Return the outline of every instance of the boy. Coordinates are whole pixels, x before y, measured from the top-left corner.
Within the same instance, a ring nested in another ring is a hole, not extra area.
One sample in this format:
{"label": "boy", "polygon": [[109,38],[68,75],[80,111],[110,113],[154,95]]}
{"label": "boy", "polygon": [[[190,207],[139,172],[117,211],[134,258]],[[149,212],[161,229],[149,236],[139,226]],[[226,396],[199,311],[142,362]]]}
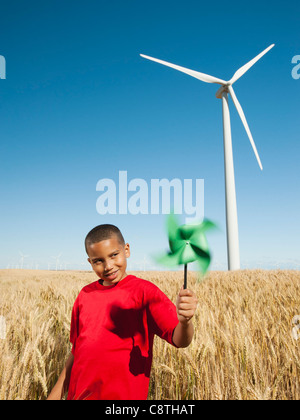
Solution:
{"label": "boy", "polygon": [[175,306],[159,288],[150,282],[126,273],[127,259],[130,255],[130,247],[116,226],[105,224],[96,227],[90,231],[85,240],[85,246],[89,262],[99,279],[83,288],[75,301],[72,313],[70,340],[72,344],[72,351],[58,380],[47,400],[61,399],[68,390],[68,400],[134,400],[147,399],[152,358],[152,350],[154,333],[176,347],[187,347],[193,339],[193,325],[191,321],[196,309],[197,299],[193,291],[181,289]]}

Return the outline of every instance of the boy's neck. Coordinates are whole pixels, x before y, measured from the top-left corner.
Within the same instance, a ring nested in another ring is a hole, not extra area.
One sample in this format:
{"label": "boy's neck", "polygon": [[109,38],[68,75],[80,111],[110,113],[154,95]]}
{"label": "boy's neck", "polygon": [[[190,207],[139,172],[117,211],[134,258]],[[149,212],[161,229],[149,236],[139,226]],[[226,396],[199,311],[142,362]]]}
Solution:
{"label": "boy's neck", "polygon": [[101,285],[105,287],[114,286],[121,282],[123,279],[119,280],[117,283],[105,284],[104,285],[104,280],[102,279],[100,279],[98,280]]}

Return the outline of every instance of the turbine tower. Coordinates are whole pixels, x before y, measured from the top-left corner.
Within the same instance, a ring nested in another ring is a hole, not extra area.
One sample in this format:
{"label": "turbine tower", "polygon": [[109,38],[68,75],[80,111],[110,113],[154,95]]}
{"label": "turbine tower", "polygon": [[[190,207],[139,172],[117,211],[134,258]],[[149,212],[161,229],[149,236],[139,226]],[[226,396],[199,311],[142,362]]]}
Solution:
{"label": "turbine tower", "polygon": [[238,232],[238,225],[236,197],[234,171],[230,117],[228,98],[229,93],[241,119],[248,136],[255,155],[261,170],[263,169],[256,147],[243,110],[234,92],[232,85],[241,77],[261,58],[276,44],[272,44],[249,62],[236,71],[232,78],[228,81],[223,80],[209,75],[192,70],[148,56],[141,54],[142,57],[169,67],[189,75],[204,82],[222,85],[216,94],[216,97],[222,100],[223,118],[224,154],[225,180],[226,216],[227,242],[228,270],[236,270],[240,269],[239,241]]}

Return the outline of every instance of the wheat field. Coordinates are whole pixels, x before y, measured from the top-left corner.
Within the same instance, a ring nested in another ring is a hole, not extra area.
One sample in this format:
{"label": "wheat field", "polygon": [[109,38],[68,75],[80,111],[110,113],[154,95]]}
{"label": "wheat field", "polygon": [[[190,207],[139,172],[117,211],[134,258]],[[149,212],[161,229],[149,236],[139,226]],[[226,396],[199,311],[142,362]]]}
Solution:
{"label": "wheat field", "polygon": [[[211,272],[199,283],[196,273],[189,272],[188,285],[197,295],[199,303],[194,319],[195,332],[193,341],[187,349],[177,349],[156,337],[154,343],[154,354],[150,382],[149,399],[164,400],[172,399],[185,400],[300,400],[300,340],[292,337],[293,317],[300,314],[300,271],[289,271],[241,270],[233,272]],[[95,274],[90,272],[19,270],[0,270],[0,316],[6,319],[6,335],[0,339],[0,400],[42,400],[46,398],[61,372],[70,349],[69,334],[71,311],[75,298],[83,286],[96,280]],[[160,287],[174,303],[183,281],[183,274],[179,272],[132,272],[138,276],[151,281]]]}

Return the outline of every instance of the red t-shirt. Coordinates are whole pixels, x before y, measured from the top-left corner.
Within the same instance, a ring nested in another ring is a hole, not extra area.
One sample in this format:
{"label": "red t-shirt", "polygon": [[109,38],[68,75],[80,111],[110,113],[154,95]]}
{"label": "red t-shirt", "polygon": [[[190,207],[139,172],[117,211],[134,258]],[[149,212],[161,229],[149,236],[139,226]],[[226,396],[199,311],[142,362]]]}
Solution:
{"label": "red t-shirt", "polygon": [[74,358],[69,387],[68,400],[86,399],[95,400],[140,400],[147,399],[152,358],[153,339],[155,334],[175,346],[172,340],[173,331],[178,322],[176,307],[162,291],[154,283],[129,275],[115,285],[105,286],[96,281],[83,288],[75,301],[72,313],[70,340],[73,345],[72,350]]}

